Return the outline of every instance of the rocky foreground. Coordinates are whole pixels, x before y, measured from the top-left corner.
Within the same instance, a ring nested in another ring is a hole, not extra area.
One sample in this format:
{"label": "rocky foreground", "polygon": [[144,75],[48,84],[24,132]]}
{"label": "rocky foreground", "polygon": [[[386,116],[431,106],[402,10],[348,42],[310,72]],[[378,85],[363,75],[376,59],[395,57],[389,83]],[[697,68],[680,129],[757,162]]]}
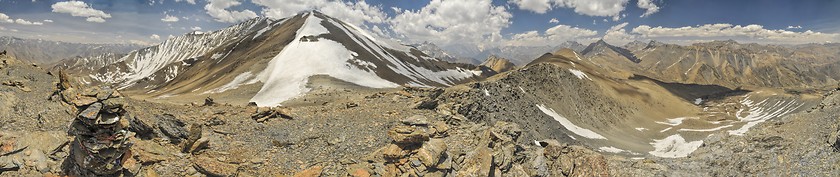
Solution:
{"label": "rocky foreground", "polygon": [[444,89],[409,88],[378,90],[352,90],[336,88],[316,88],[307,96],[293,100],[288,107],[263,108],[221,104],[209,99],[202,103],[179,105],[136,100],[105,87],[85,86],[58,73],[48,73],[36,66],[24,64],[9,57],[0,56],[0,117],[0,176],[59,176],[63,175],[100,176],[679,176],[742,176],[746,175],[799,176],[840,176],[840,90],[825,91],[822,103],[808,111],[761,123],[744,136],[713,135],[704,140],[704,145],[688,157],[672,159],[649,156],[643,159],[634,159],[596,152],[571,140],[533,139],[535,133],[512,121],[485,119],[473,111],[457,109],[471,107],[463,104],[477,101],[475,95],[483,95],[481,90],[463,87]]}

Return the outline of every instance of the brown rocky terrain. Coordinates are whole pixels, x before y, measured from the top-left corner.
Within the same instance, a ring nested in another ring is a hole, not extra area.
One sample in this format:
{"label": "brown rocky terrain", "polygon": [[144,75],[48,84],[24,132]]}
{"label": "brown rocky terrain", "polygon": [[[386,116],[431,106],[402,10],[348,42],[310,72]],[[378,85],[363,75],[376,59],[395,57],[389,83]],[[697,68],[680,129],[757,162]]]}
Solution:
{"label": "brown rocky terrain", "polygon": [[[602,75],[603,71],[566,53],[546,56],[527,67],[500,74],[484,81],[446,88],[417,88],[371,89],[321,76],[311,79],[309,85],[313,90],[307,95],[290,100],[279,107],[259,107],[219,102],[207,97],[204,102],[182,102],[156,99],[117,92],[100,97],[108,88],[86,85],[74,79],[59,80],[59,74],[19,62],[8,56],[1,56],[0,75],[0,111],[2,126],[0,133],[0,176],[40,176],[72,174],[72,169],[61,165],[70,161],[79,137],[68,133],[69,127],[94,104],[115,99],[123,100],[118,124],[134,134],[126,142],[130,149],[109,167],[121,167],[114,175],[133,176],[723,176],[766,175],[837,176],[840,170],[838,165],[840,94],[836,87],[813,90],[796,98],[816,95],[801,110],[758,124],[741,136],[730,135],[727,131],[714,132],[702,137],[702,146],[684,158],[666,158],[647,154],[650,149],[627,142],[648,143],[650,133],[615,142],[602,142],[581,137],[538,108],[538,104],[561,113],[579,126],[590,129],[610,139],[622,139],[638,125],[649,124],[637,120],[663,121],[676,116],[705,112],[688,98],[703,97],[707,109],[727,110],[727,105],[741,101],[742,94],[723,92],[704,92],[711,88],[641,79],[636,80]],[[628,145],[621,148],[640,154],[599,152],[603,145]],[[768,90],[750,97],[771,97],[778,93]],[[689,121],[675,129],[697,127],[699,123]],[[67,93],[66,84],[87,92]],[[110,109],[101,109],[101,115],[108,115]]]}

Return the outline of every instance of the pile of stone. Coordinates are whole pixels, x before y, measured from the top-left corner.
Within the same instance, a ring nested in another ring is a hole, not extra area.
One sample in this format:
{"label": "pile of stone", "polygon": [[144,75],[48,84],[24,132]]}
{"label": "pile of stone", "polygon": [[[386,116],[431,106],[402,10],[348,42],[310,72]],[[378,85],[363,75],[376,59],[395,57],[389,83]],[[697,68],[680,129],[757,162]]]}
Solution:
{"label": "pile of stone", "polygon": [[251,118],[260,123],[264,122],[270,119],[276,118],[280,118],[291,119],[293,118],[290,108],[281,106],[276,106],[278,107],[256,107],[253,114],[251,114]]}
{"label": "pile of stone", "polygon": [[98,176],[120,174],[126,165],[135,165],[127,161],[133,161],[128,150],[132,144],[130,139],[135,134],[128,130],[127,112],[124,108],[126,101],[118,92],[107,87],[87,87],[83,89],[77,87],[70,81],[70,77],[65,72],[60,72],[59,94],[63,100],[77,110],[77,115],[70,127],[69,134],[76,137],[70,144],[70,156],[65,162],[64,172],[72,176]]}
{"label": "pile of stone", "polygon": [[[453,160],[447,151],[448,148],[443,138],[448,136],[449,127],[443,122],[437,121],[431,124],[425,116],[416,115],[401,120],[401,125],[398,125],[389,130],[387,134],[393,140],[392,143],[376,151],[367,159],[371,164],[372,173],[381,176],[444,176],[452,171],[452,162]],[[359,174],[361,171],[355,168],[357,170],[347,170],[351,174]]]}

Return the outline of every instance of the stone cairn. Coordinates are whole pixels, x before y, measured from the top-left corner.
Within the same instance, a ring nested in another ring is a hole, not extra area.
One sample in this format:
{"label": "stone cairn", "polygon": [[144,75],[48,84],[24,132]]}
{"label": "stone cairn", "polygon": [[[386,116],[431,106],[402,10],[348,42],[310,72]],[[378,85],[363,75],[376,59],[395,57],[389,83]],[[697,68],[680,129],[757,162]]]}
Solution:
{"label": "stone cairn", "polygon": [[135,134],[128,130],[127,112],[123,107],[127,101],[116,91],[107,87],[87,87],[83,89],[78,88],[70,81],[70,77],[65,73],[60,71],[59,76],[58,93],[63,101],[75,108],[77,115],[71,124],[68,133],[75,138],[70,147],[70,156],[65,161],[64,171],[71,176],[98,176],[119,175],[125,163],[132,160],[129,149],[132,144],[129,140]]}

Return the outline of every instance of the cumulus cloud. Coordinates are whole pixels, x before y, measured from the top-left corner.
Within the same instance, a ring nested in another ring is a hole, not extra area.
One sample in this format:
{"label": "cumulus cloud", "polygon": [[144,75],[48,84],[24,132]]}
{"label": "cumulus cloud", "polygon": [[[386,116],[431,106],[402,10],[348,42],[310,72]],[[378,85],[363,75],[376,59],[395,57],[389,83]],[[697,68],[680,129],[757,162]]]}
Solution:
{"label": "cumulus cloud", "polygon": [[52,23],[53,21],[54,20],[45,19],[47,20],[42,20],[45,22]]}
{"label": "cumulus cloud", "polygon": [[575,12],[582,15],[605,17],[612,17],[616,22],[620,17],[620,13],[625,10],[626,5],[629,0],[509,0],[510,3],[514,4],[523,10],[528,10],[533,12],[542,14],[553,8],[569,8],[574,9]]}
{"label": "cumulus cloud", "polygon": [[557,18],[553,18],[548,22],[551,23],[556,23],[554,24],[559,23],[559,20],[555,19]]}
{"label": "cumulus cloud", "polygon": [[242,5],[238,0],[209,0],[208,4],[204,8],[207,12],[207,14],[214,18],[215,21],[229,23],[235,23],[247,20],[253,18],[257,17],[256,13],[250,10],[234,11],[236,10],[227,10],[227,8]]}
{"label": "cumulus cloud", "polygon": [[43,25],[43,23],[41,22],[33,22],[22,19],[13,19],[7,15],[3,13],[0,13],[0,23],[14,23],[22,25]]}
{"label": "cumulus cloud", "polygon": [[159,40],[160,40],[160,36],[156,34],[152,34],[150,37],[150,39]]}
{"label": "cumulus cloud", "polygon": [[613,26],[606,31],[603,40],[609,43],[616,45],[622,45],[638,39],[639,38],[635,35],[629,34],[624,28],[629,24],[626,22]]}
{"label": "cumulus cloud", "polygon": [[76,17],[86,17],[86,21],[90,22],[94,22],[103,23],[107,18],[111,18],[111,15],[100,10],[94,9],[84,2],[80,1],[64,1],[62,2],[57,2],[51,6],[52,12],[61,13],[66,13]]}
{"label": "cumulus cloud", "polygon": [[184,1],[190,4],[196,4],[195,0],[175,0],[176,2],[180,2]]}
{"label": "cumulus cloud", "polygon": [[7,15],[3,13],[0,13],[0,22],[5,23],[14,23],[14,20],[12,19]]}
{"label": "cumulus cloud", "polygon": [[762,25],[753,24],[744,26],[728,24],[704,24],[706,25],[680,27],[676,28],[662,27],[663,26],[654,27],[642,25],[632,29],[632,33],[647,38],[678,38],[681,40],[708,40],[731,39],[748,42],[771,43],[802,43],[821,42],[825,41],[832,42],[836,42],[840,41],[840,34],[836,33],[825,33],[808,30],[804,32],[796,32],[779,29],[775,30],[771,29],[765,29]]}
{"label": "cumulus cloud", "polygon": [[197,26],[189,28],[194,31],[198,31],[203,29],[202,28]]}
{"label": "cumulus cloud", "polygon": [[511,24],[510,19],[512,15],[504,6],[493,6],[490,0],[466,0],[452,1],[432,0],[429,4],[416,11],[408,10],[399,11],[390,23],[392,29],[398,36],[407,40],[415,40],[410,42],[423,42],[418,40],[423,40],[433,42],[445,46],[451,44],[472,44],[480,47],[495,44],[501,42],[501,29],[508,27]]}
{"label": "cumulus cloud", "polygon": [[802,26],[788,26],[787,29],[802,29]]}
{"label": "cumulus cloud", "polygon": [[43,23],[41,22],[32,22],[21,19],[17,19],[16,21],[15,19],[15,23],[23,25],[43,25]]}
{"label": "cumulus cloud", "polygon": [[540,14],[543,14],[552,9],[553,3],[552,5],[553,0],[511,0],[510,4],[511,3],[516,4],[520,9],[527,10]]}
{"label": "cumulus cloud", "polygon": [[660,7],[654,3],[653,4],[653,0],[640,0],[637,2],[637,6],[642,9],[646,9],[645,13],[640,16],[641,17],[645,17],[653,14],[659,11]]}
{"label": "cumulus cloud", "polygon": [[523,46],[546,45],[555,45],[562,42],[569,41],[589,40],[597,35],[597,31],[575,27],[574,27],[561,24],[548,29],[542,34],[536,31],[530,31],[513,35],[510,40],[506,41],[504,45],[513,46]]}
{"label": "cumulus cloud", "polygon": [[289,0],[285,1],[269,0],[253,0],[252,2],[263,7],[261,12],[264,16],[277,19],[287,17],[304,11],[313,10],[317,10],[327,15],[355,25],[361,26],[365,23],[385,23],[388,19],[387,15],[382,11],[381,7],[377,6],[371,5],[364,1],[349,2],[329,0]]}
{"label": "cumulus cloud", "polygon": [[174,22],[178,22],[179,20],[179,18],[175,16],[165,15],[165,17],[161,19],[161,21],[170,23]]}

